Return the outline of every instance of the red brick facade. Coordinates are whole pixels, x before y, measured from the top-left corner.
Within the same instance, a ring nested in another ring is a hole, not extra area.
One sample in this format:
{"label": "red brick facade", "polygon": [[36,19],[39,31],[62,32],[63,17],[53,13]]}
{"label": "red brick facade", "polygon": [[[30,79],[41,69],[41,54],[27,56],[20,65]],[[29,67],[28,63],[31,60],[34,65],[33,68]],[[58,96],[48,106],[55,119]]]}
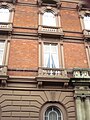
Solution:
{"label": "red brick facade", "polygon": [[[79,15],[79,13],[77,9],[77,3],[62,2],[61,7],[59,10],[59,11],[61,26],[64,32],[64,37],[68,37],[68,39],[63,39],[64,43],[63,45],[64,47],[64,52],[65,68],[72,68],[77,67],[84,68],[88,68],[87,56],[86,55],[85,45],[83,41],[83,37],[81,25]],[[38,38],[33,38],[36,40],[32,40],[32,38],[27,39],[27,36],[21,39],[21,38],[18,39],[16,35],[16,38],[12,38],[12,40],[10,44],[10,51],[9,64],[9,68],[25,68],[23,69],[31,68],[35,69],[39,67],[39,50],[38,46],[39,46]],[[13,30],[13,32],[29,35],[37,35],[38,24],[39,18],[39,8],[37,5],[37,1],[26,1],[22,0],[24,1],[17,1],[23,3],[23,4],[18,4],[18,2],[15,6],[15,9],[13,26],[15,27]],[[82,39],[78,44],[78,40],[75,40],[76,37]],[[75,38],[71,41],[70,37]],[[24,3],[26,5],[23,5]],[[70,41],[69,43],[67,42]],[[30,2],[30,6],[29,4]],[[74,41],[76,42],[73,42]]]}
{"label": "red brick facade", "polygon": [[[6,7],[8,3],[13,7],[14,13],[13,11],[12,27],[11,31],[0,28],[1,33],[0,34],[0,43],[2,40],[6,41],[4,60],[3,65],[0,65],[0,120],[47,120],[44,118],[45,112],[50,106],[56,108],[60,111],[62,115],[60,120],[89,120],[89,113],[85,114],[84,109],[88,110],[87,107],[82,110],[86,117],[86,119],[81,119],[81,116],[78,115],[78,109],[77,102],[82,102],[77,100],[78,97],[84,101],[86,100],[85,97],[89,97],[89,101],[88,104],[90,104],[90,63],[89,64],[90,58],[90,47],[89,49],[90,44],[89,40],[90,38],[84,35],[84,30],[82,26],[82,18],[80,15],[80,10],[82,9],[79,5],[79,0],[75,1],[71,0],[69,1],[67,0],[58,2],[48,3],[44,0],[19,0],[15,3],[10,0],[2,0],[0,3],[0,9],[4,3]],[[44,68],[42,65],[44,57],[43,58],[44,43],[55,44],[58,46],[58,54],[59,58],[60,66],[59,68]],[[50,12],[50,10],[54,12],[58,22],[57,23],[61,26],[53,27],[49,26],[49,27],[42,25],[42,16],[45,11],[41,11],[46,7]],[[79,108],[81,111],[80,105]],[[83,74],[85,75],[83,78]],[[51,0],[47,1],[50,2]],[[5,3],[2,2],[7,2]]]}

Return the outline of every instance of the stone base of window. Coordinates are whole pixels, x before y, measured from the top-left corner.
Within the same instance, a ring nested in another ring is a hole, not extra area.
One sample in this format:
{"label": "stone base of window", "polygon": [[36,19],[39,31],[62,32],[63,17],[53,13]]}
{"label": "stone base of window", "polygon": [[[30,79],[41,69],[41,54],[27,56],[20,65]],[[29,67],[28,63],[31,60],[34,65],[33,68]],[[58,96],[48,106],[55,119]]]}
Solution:
{"label": "stone base of window", "polygon": [[64,35],[63,30],[62,32],[62,28],[57,27],[43,26],[40,25],[38,28],[38,34],[41,35],[46,35],[50,36],[48,35],[52,36],[50,35],[54,36],[58,36],[61,37],[59,36],[63,37]]}
{"label": "stone base of window", "polygon": [[90,38],[90,30],[83,30],[84,37],[87,39]]}
{"label": "stone base of window", "polygon": [[10,23],[1,23],[0,21],[0,31],[11,32],[12,30],[12,24]]}
{"label": "stone base of window", "polygon": [[0,66],[0,76],[4,76],[7,75],[7,67],[5,66]]}

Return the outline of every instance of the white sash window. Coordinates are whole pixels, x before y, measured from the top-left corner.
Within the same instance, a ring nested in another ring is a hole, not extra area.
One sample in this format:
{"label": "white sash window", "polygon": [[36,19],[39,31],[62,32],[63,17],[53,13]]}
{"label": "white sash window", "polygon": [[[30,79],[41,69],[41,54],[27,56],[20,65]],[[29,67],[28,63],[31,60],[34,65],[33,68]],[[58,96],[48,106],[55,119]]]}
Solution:
{"label": "white sash window", "polygon": [[44,67],[53,68],[59,68],[59,63],[58,50],[58,45],[56,44],[44,44]]}

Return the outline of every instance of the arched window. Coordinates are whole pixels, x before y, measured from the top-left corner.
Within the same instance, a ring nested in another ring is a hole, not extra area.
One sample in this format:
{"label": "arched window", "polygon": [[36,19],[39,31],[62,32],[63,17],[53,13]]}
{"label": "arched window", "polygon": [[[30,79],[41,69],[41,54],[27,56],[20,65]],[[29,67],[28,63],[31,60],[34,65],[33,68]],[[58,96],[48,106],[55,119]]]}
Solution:
{"label": "arched window", "polygon": [[43,105],[40,111],[40,120],[67,120],[68,119],[67,114],[66,108],[64,108],[64,106],[59,103],[54,102],[56,103],[54,103],[53,101],[52,103],[48,103],[44,104],[44,107]]}
{"label": "arched window", "polygon": [[0,8],[0,22],[9,22],[10,17],[10,13],[8,8],[2,8],[4,7]]}
{"label": "arched window", "polygon": [[43,25],[48,26],[56,26],[56,17],[53,12],[54,11],[48,10],[44,12],[42,20]]}
{"label": "arched window", "polygon": [[39,10],[39,19],[38,23],[39,21],[38,28],[38,32],[41,36],[43,34],[44,35],[48,34],[49,35],[53,34],[54,36],[58,35],[63,36],[64,34],[63,33],[63,29],[62,31],[60,20],[61,22],[60,17],[60,16],[58,12],[58,9],[50,6],[45,6],[47,7],[41,7]]}
{"label": "arched window", "polygon": [[8,31],[6,32],[11,31],[12,31],[13,20],[14,10],[14,6],[13,5],[6,2],[1,2],[0,5],[0,31],[6,31],[4,32]]}
{"label": "arched window", "polygon": [[84,26],[86,30],[90,30],[90,15],[89,14],[85,14],[84,17]]}
{"label": "arched window", "polygon": [[43,120],[63,120],[62,114],[60,110],[57,110],[59,109],[53,106],[49,107],[45,112],[45,119]]}

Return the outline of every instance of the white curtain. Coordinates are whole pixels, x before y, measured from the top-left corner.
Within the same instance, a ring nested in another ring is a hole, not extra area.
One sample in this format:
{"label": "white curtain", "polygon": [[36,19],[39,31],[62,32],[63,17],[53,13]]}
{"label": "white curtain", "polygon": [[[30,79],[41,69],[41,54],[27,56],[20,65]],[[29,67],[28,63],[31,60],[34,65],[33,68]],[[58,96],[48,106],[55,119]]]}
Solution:
{"label": "white curtain", "polygon": [[58,46],[55,44],[45,44],[44,47],[44,67],[53,68],[59,68],[59,64],[58,51]]}
{"label": "white curtain", "polygon": [[0,65],[2,65],[3,57],[4,54],[5,42],[0,42]]}
{"label": "white curtain", "polygon": [[50,48],[49,44],[45,44],[44,47],[44,67],[49,67],[50,69],[50,62],[49,64],[50,60]]}
{"label": "white curtain", "polygon": [[90,30],[90,16],[84,16],[84,22],[85,28],[86,30]]}
{"label": "white curtain", "polygon": [[48,11],[44,13],[43,16],[43,25],[48,26],[56,26],[56,18],[54,14],[50,11]]}
{"label": "white curtain", "polygon": [[9,10],[5,8],[1,8],[0,11],[0,22],[8,22],[9,20],[10,14]]}
{"label": "white curtain", "polygon": [[52,68],[59,68],[59,63],[58,50],[58,46],[53,44],[51,44],[51,60],[52,66],[51,64]]}

